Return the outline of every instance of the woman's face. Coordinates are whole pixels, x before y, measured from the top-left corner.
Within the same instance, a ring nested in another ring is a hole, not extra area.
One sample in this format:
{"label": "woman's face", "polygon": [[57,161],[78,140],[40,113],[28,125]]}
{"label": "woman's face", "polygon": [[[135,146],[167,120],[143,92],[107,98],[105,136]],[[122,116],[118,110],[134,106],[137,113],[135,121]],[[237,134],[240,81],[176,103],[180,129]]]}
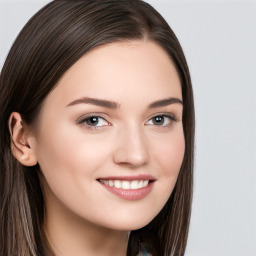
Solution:
{"label": "woman's face", "polygon": [[43,187],[45,195],[47,214],[52,218],[67,216],[104,227],[116,230],[130,230],[137,229],[146,225],[158,214],[167,201],[175,185],[184,155],[185,148],[182,121],[182,100],[181,85],[176,71],[166,52],[155,43],[147,41],[134,41],[123,43],[112,43],[95,49],[85,55],[70,68],[63,76],[54,90],[49,94],[45,100],[34,130],[33,148],[45,180]]}

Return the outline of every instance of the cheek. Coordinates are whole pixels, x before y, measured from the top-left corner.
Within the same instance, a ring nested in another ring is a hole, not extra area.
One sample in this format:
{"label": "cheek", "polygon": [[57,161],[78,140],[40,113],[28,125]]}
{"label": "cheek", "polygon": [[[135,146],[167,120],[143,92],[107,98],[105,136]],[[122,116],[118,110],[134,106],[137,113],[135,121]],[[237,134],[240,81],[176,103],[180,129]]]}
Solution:
{"label": "cheek", "polygon": [[178,133],[172,134],[167,138],[160,143],[155,146],[155,157],[162,179],[162,185],[163,185],[161,189],[163,194],[169,198],[176,183],[183,160],[184,156],[185,148],[185,143],[183,131],[181,129]]}
{"label": "cheek", "polygon": [[94,141],[89,137],[84,134],[79,128],[75,127],[70,128],[70,125],[64,123],[56,122],[60,125],[53,127],[44,127],[43,132],[38,139],[37,153],[39,164],[44,165],[49,167],[47,168],[42,168],[46,170],[51,169],[55,172],[63,172],[68,169],[71,173],[73,172],[82,170],[84,172],[91,169],[89,167],[96,164],[96,163],[100,163],[100,159],[104,158],[104,148],[102,148],[101,142]]}
{"label": "cheek", "polygon": [[[67,129],[64,124],[51,129],[45,127],[44,132],[40,137],[38,141],[38,147],[37,151],[38,161],[45,180],[44,189],[46,196],[47,211],[54,212],[53,215],[59,214],[54,209],[60,204],[62,214],[64,209],[69,209],[81,216],[89,216],[88,205],[96,212],[100,207],[93,198],[92,193],[91,192],[96,190],[98,184],[96,181],[98,171],[104,163],[106,163],[108,148],[102,146],[100,140],[93,143],[91,138],[80,131],[80,133],[75,129]],[[93,200],[93,204],[89,203]]]}
{"label": "cheek", "polygon": [[85,187],[86,187],[97,178],[97,172],[106,161],[109,156],[109,148],[101,142],[103,138],[95,139],[95,136],[89,136],[83,133],[81,129],[76,127],[72,128],[64,123],[56,122],[60,124],[54,127],[46,127],[38,140],[38,146],[37,155],[39,164],[46,181],[53,192],[62,198],[61,193],[67,194],[64,192],[68,190],[70,195],[73,193],[73,197],[77,193],[82,193]]}
{"label": "cheek", "polygon": [[70,193],[70,184],[74,183],[76,174],[81,170],[77,168],[77,153],[78,151],[76,145],[72,143],[73,136],[65,131],[65,127],[57,127],[45,127],[45,129],[42,129],[42,133],[38,139],[37,156],[39,165],[44,177],[47,184],[53,194],[58,197],[63,198],[68,198],[73,193]]}
{"label": "cheek", "polygon": [[157,146],[156,148],[157,160],[158,164],[161,166],[162,172],[166,177],[177,175],[180,169],[183,160],[185,149],[185,142],[184,138],[183,131],[178,132],[180,133],[176,133],[170,136],[169,138],[162,142],[162,144]]}

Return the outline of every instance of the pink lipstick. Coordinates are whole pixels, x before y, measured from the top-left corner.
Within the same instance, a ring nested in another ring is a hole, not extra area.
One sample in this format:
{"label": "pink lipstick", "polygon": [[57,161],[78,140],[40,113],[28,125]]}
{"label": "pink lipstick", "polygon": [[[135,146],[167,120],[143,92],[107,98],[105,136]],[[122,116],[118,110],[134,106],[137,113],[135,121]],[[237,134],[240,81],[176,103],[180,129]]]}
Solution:
{"label": "pink lipstick", "polygon": [[114,176],[101,178],[97,179],[103,187],[109,191],[110,192],[122,198],[122,199],[131,200],[139,200],[144,198],[149,194],[153,187],[154,183],[156,179],[150,175],[133,175],[131,176]]}

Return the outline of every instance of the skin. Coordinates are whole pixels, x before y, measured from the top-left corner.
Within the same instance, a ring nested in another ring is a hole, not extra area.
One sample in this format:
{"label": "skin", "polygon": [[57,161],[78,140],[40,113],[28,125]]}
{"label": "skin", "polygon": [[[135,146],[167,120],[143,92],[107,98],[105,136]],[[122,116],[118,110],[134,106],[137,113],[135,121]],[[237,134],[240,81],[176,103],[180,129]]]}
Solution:
{"label": "skin", "polygon": [[[74,255],[78,256],[91,255],[126,255],[129,231],[146,226],[160,211],[168,199],[175,185],[182,162],[185,148],[182,121],[182,103],[174,103],[159,107],[149,108],[150,104],[163,99],[174,98],[182,100],[181,86],[178,75],[167,53],[158,45],[149,41],[133,41],[113,43],[99,47],[89,52],[74,64],[63,76],[54,90],[47,96],[37,120],[33,127],[25,127],[18,113],[13,113],[10,119],[10,129],[13,135],[14,144],[13,153],[23,165],[33,165],[38,162],[43,174],[42,180],[46,203],[46,216],[45,227],[48,238],[57,256]],[[102,177],[115,176],[130,176],[139,174],[148,174],[153,176],[155,180],[152,191],[144,198],[139,200],[125,200],[106,190],[97,180]],[[84,97],[95,98],[114,102],[119,106],[113,109],[86,103],[70,104],[75,101]],[[83,119],[91,115],[101,117],[95,128]],[[165,122],[159,124],[155,122],[154,116],[161,116]],[[162,115],[170,115],[170,118]]]}

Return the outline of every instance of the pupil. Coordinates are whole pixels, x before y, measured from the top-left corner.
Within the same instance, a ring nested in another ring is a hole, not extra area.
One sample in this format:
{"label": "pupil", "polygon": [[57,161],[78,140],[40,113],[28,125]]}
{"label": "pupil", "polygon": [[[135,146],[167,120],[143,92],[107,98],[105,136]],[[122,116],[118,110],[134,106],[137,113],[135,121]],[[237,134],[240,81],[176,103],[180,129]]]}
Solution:
{"label": "pupil", "polygon": [[91,125],[96,125],[98,122],[98,117],[90,117],[89,122]]}
{"label": "pupil", "polygon": [[159,124],[163,124],[164,120],[164,118],[160,116],[158,116],[154,118],[155,122],[155,123],[159,125]]}

